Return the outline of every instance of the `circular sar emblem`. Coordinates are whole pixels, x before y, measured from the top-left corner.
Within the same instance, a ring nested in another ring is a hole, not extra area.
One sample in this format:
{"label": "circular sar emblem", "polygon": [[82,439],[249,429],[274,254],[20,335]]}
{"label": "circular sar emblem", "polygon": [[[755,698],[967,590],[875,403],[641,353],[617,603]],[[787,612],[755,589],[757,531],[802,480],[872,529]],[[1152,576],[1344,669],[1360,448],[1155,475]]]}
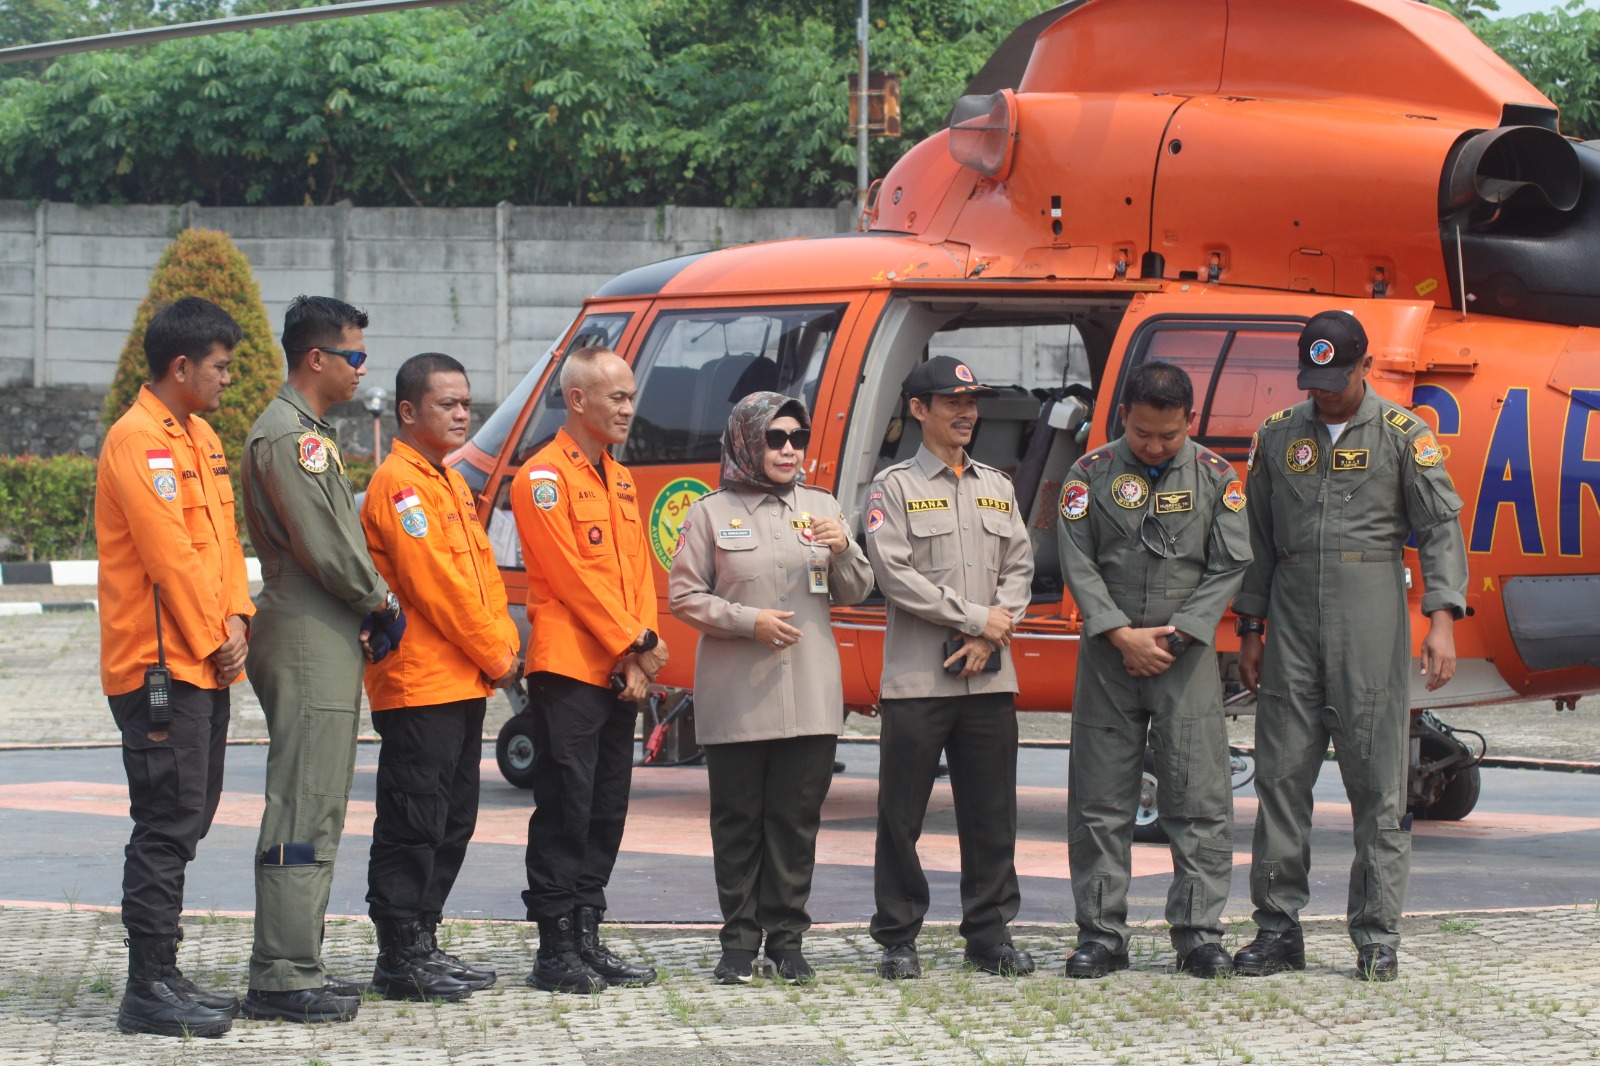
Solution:
{"label": "circular sar emblem", "polygon": [[869,510],[866,521],[866,530],[869,534],[874,533],[883,525],[885,518],[883,510],[877,507],[874,507]]}
{"label": "circular sar emblem", "polygon": [[962,381],[968,383],[974,383],[974,376],[970,369],[963,363],[957,363],[953,371],[956,377]]}
{"label": "circular sar emblem", "polygon": [[696,478],[679,478],[668,483],[657,495],[652,505],[648,522],[648,536],[655,558],[664,569],[670,569],[672,558],[677,549],[684,521],[691,505],[699,498],[711,491],[708,485]]}
{"label": "circular sar emblem", "polygon": [[1134,474],[1121,474],[1112,483],[1112,495],[1118,505],[1127,509],[1138,509],[1144,505],[1148,497],[1148,483],[1141,477]]}
{"label": "circular sar emblem", "polygon": [[320,474],[326,471],[329,465],[329,455],[326,443],[321,436],[313,432],[307,432],[298,438],[298,461],[303,468],[312,473]]}
{"label": "circular sar emblem", "polygon": [[1317,464],[1319,456],[1319,449],[1317,444],[1314,440],[1307,438],[1294,441],[1289,445],[1286,457],[1287,464],[1292,471],[1299,473],[1307,472]]}
{"label": "circular sar emblem", "polygon": [[1063,488],[1060,505],[1061,516],[1070,521],[1079,520],[1087,514],[1089,507],[1089,488],[1085,482],[1078,480],[1071,480]]}
{"label": "circular sar emblem", "polygon": [[1319,366],[1325,366],[1334,360],[1336,352],[1334,344],[1326,339],[1319,339],[1312,342],[1308,351],[1308,355],[1311,361]]}

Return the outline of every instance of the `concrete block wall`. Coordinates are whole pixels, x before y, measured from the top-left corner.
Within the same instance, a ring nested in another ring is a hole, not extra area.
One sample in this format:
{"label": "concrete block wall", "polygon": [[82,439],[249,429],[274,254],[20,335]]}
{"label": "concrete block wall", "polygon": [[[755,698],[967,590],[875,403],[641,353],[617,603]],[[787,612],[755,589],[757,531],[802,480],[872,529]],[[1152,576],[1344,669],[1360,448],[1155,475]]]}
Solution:
{"label": "concrete block wall", "polygon": [[226,231],[249,259],[274,327],[297,293],[332,294],[368,310],[369,382],[392,390],[393,373],[404,359],[423,350],[442,350],[463,360],[482,399],[502,397],[570,323],[583,299],[614,275],[650,262],[736,243],[835,232],[852,227],[854,212],[822,209],[737,211],[706,208],[543,208],[506,205],[475,209],[357,208],[348,204],[301,208],[208,208],[197,205],[101,206],[0,201],[0,387],[106,389],[154,265],[169,241],[185,226]]}

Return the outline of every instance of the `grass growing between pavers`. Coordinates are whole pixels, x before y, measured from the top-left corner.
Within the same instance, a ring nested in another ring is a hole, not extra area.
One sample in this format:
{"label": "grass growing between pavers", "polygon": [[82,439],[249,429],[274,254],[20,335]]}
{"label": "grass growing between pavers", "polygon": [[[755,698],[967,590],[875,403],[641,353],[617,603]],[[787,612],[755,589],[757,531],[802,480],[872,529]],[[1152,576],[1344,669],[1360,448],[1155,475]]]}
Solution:
{"label": "grass growing between pavers", "polygon": [[[499,983],[458,1004],[399,1003],[369,997],[348,1024],[309,1027],[242,1021],[218,1041],[119,1035],[114,1024],[126,961],[115,914],[57,909],[0,908],[0,1061],[10,1064],[178,1063],[310,1066],[531,1063],[580,1066],[964,1064],[1395,1063],[1519,1063],[1600,1061],[1600,976],[1590,959],[1600,935],[1600,915],[1592,905],[1530,912],[1419,917],[1408,921],[1400,981],[1376,986],[1353,978],[1354,949],[1336,924],[1307,927],[1308,970],[1268,978],[1201,981],[1176,973],[1164,930],[1143,926],[1130,946],[1134,968],[1100,981],[1071,981],[1060,973],[1068,939],[1062,929],[1018,929],[1018,944],[1033,951],[1040,971],[1030,978],[1001,979],[962,966],[962,944],[950,926],[928,927],[920,942],[925,978],[891,983],[873,972],[879,949],[861,929],[814,930],[805,947],[820,976],[815,982],[794,986],[760,978],[744,988],[715,985],[710,975],[719,952],[713,931],[604,926],[605,937],[622,954],[647,959],[663,974],[656,986],[585,996],[552,996],[523,986],[537,936],[526,924],[484,921],[446,923],[439,932],[448,950],[498,970]],[[211,915],[189,919],[179,964],[200,983],[241,991],[250,947],[249,922]],[[370,973],[375,949],[370,923],[338,918],[329,922],[325,952],[330,970],[346,978]],[[1233,949],[1254,935],[1249,923],[1235,923],[1226,940]]]}

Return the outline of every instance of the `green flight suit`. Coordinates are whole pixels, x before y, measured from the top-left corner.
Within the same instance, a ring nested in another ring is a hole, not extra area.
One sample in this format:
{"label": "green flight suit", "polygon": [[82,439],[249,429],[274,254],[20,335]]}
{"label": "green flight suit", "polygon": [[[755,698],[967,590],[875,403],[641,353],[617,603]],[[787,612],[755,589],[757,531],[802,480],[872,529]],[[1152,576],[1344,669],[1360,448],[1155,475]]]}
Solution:
{"label": "green flight suit", "polygon": [[363,615],[384,605],[389,589],[372,565],[333,427],[320,419],[298,391],[286,383],[250,430],[243,456],[244,509],[263,579],[249,645],[247,672],[265,714],[270,736],[265,801],[255,867],[257,905],[249,987],[267,992],[321,987],[324,975],[320,957],[322,929],[353,775],[364,660],[358,637]]}
{"label": "green flight suit", "polygon": [[1336,443],[1309,400],[1266,419],[1252,447],[1247,485],[1253,559],[1234,604],[1236,613],[1268,619],[1256,724],[1256,790],[1259,806],[1254,836],[1251,887],[1257,925],[1266,930],[1291,930],[1309,899],[1309,846],[1314,786],[1331,738],[1353,815],[1355,852],[1348,897],[1349,934],[1358,948],[1370,944],[1398,945],[1412,843],[1406,813],[1411,642],[1402,554],[1408,535],[1415,534],[1425,591],[1420,608],[1426,614],[1443,608],[1463,616],[1468,569],[1463,536],[1457,516],[1462,504],[1443,465],[1442,451],[1426,423],[1378,395],[1370,388]]}
{"label": "green flight suit", "polygon": [[[1181,955],[1222,937],[1221,917],[1229,892],[1233,860],[1231,771],[1214,632],[1251,559],[1243,487],[1226,461],[1188,439],[1153,485],[1145,466],[1120,439],[1081,458],[1062,490],[1058,539],[1063,576],[1083,616],[1073,705],[1068,804],[1069,863],[1080,944],[1100,942],[1116,955],[1128,950],[1127,896],[1131,879],[1131,845],[1147,736],[1154,751],[1160,823],[1168,836],[1175,870],[1165,909],[1172,943]],[[1141,628],[1170,625],[1194,640],[1163,673],[1133,678],[1106,633],[1125,626]]]}

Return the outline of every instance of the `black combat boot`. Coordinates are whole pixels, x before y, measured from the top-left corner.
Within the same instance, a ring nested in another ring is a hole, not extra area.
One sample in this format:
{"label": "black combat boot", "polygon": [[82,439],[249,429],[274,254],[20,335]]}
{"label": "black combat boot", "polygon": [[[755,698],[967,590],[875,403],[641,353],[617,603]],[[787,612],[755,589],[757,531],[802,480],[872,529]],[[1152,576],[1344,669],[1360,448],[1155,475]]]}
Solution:
{"label": "black combat boot", "polygon": [[436,934],[440,919],[438,915],[423,915],[420,919],[421,936],[420,944],[429,954],[439,972],[445,973],[476,991],[493,985],[497,978],[496,972],[467,964],[457,956],[443,951],[437,943]]}
{"label": "black combat boot", "polygon": [[[241,1004],[239,998],[229,993],[219,992],[199,988],[181,972],[175,964],[163,967],[165,979],[169,986],[191,1000],[233,1018],[238,1016]],[[181,946],[184,939],[184,932],[180,927],[176,939],[177,945]]]}
{"label": "black combat boot", "polygon": [[231,1016],[196,1002],[169,983],[165,975],[167,967],[175,968],[176,936],[160,937],[130,937],[125,941],[129,950],[129,976],[117,1019],[117,1028],[124,1033],[147,1033],[166,1036],[219,1037],[230,1030],[232,1022]]}
{"label": "black combat boot", "polygon": [[571,914],[554,919],[539,919],[540,942],[534,970],[526,976],[526,984],[545,991],[571,993],[590,993],[602,991],[608,986],[606,980],[587,965],[578,953],[576,933]]}
{"label": "black combat boot", "polygon": [[587,966],[602,977],[610,985],[625,987],[643,987],[651,984],[657,979],[657,972],[653,967],[632,965],[614,953],[599,939],[598,928],[602,914],[596,907],[580,906],[574,909],[572,916],[578,935],[578,954]]}
{"label": "black combat boot", "polygon": [[473,989],[445,973],[421,944],[420,923],[416,920],[375,919],[379,948],[371,988],[389,999],[455,1001],[469,997]]}

